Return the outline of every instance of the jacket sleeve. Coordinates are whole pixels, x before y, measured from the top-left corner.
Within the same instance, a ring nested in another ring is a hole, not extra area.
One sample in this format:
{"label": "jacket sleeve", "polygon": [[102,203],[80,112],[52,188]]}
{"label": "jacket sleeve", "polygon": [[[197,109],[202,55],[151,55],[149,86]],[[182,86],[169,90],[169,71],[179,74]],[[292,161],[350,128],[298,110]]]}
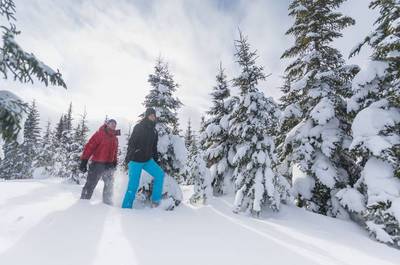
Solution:
{"label": "jacket sleeve", "polygon": [[153,154],[152,156],[155,161],[158,161],[158,152],[157,148],[158,142],[158,134],[156,131],[156,135],[155,140],[153,146]]}
{"label": "jacket sleeve", "polygon": [[128,164],[130,161],[132,155],[134,151],[134,146],[136,141],[137,141],[139,130],[139,124],[137,124],[134,128],[128,142],[128,146],[126,155],[125,160],[125,164]]}
{"label": "jacket sleeve", "polygon": [[80,159],[83,160],[89,160],[92,155],[93,154],[100,143],[100,141],[99,132],[96,132],[89,140],[87,144],[84,147],[84,149]]}
{"label": "jacket sleeve", "polygon": [[114,153],[114,157],[113,162],[117,163],[118,161],[118,148],[119,142],[117,137],[116,139],[116,147]]}

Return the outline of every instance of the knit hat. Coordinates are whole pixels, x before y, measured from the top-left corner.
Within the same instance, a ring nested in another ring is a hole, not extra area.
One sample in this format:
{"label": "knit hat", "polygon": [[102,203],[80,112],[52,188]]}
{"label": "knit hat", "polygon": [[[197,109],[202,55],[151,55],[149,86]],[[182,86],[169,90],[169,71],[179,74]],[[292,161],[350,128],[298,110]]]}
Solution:
{"label": "knit hat", "polygon": [[114,119],[108,119],[106,122],[106,124],[113,123],[117,124],[116,120]]}
{"label": "knit hat", "polygon": [[147,108],[145,112],[145,118],[146,118],[151,115],[153,114],[156,115],[156,112],[154,108]]}

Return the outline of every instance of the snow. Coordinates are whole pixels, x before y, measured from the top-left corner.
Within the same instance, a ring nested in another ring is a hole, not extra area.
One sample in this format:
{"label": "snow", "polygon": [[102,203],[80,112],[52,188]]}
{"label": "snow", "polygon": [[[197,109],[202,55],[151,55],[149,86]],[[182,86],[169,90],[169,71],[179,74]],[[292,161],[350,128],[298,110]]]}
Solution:
{"label": "snow", "polygon": [[380,132],[387,127],[393,127],[396,123],[400,123],[400,111],[394,108],[388,109],[383,109],[379,107],[386,102],[382,100],[364,109],[358,113],[353,122],[352,127],[354,140],[350,148],[353,148],[362,143],[376,156],[379,156],[383,150],[387,149],[396,144],[400,143],[399,135],[390,135],[386,136],[380,135]]}
{"label": "snow", "polygon": [[327,98],[322,98],[321,100],[314,108],[310,113],[310,115],[314,121],[321,125],[325,124],[335,116],[335,112],[334,107],[331,101]]}
{"label": "snow", "polygon": [[40,179],[47,178],[49,177],[48,173],[45,168],[41,167],[37,168],[36,167],[33,171],[32,177],[35,179]]}
{"label": "snow", "polygon": [[220,121],[220,125],[223,130],[228,130],[229,124],[229,115],[226,115],[222,117]]}
{"label": "snow", "polygon": [[336,182],[337,177],[337,173],[335,168],[330,161],[326,156],[318,152],[316,155],[316,158],[314,163],[312,167],[313,173],[314,171],[316,176],[321,182],[321,183],[330,188],[333,189]]}
{"label": "snow", "polygon": [[163,135],[159,136],[157,146],[158,153],[159,152],[163,154],[167,152],[170,144],[170,139],[168,134]]}
{"label": "snow", "polygon": [[293,91],[298,91],[304,89],[305,86],[307,85],[308,79],[309,78],[307,74],[306,76],[305,76],[301,79],[296,81],[291,84],[291,87]]}
{"label": "snow", "polygon": [[388,163],[384,161],[378,159],[372,156],[367,162],[362,172],[362,175],[368,188],[368,206],[374,205],[379,202],[384,202],[393,200],[400,197],[400,179],[394,177],[394,170],[392,166]]}
{"label": "snow", "polygon": [[185,200],[182,206],[171,212],[155,209],[127,210],[101,204],[101,186],[96,190],[92,201],[78,201],[81,186],[64,184],[56,180],[47,180],[14,181],[0,182],[0,261],[1,265],[84,265],[93,264],[140,265],[172,264],[177,265],[234,264],[329,265],[360,264],[367,265],[396,265],[400,259],[400,251],[369,239],[367,233],[352,222],[325,217],[291,206],[282,206],[279,214],[268,210],[257,219],[232,213],[232,197],[225,197],[214,199],[206,206],[195,207],[189,204],[187,200],[191,195],[191,187],[184,187]]}
{"label": "snow", "polygon": [[381,46],[383,46],[396,45],[400,43],[400,37],[397,36],[393,34],[392,34],[390,35],[389,35],[382,40],[379,44]]}
{"label": "snow", "polygon": [[206,132],[209,137],[211,136],[218,135],[221,131],[221,126],[219,125],[213,124],[209,124],[206,129]]}
{"label": "snow", "polygon": [[233,158],[233,162],[235,163],[244,157],[250,148],[250,146],[246,144],[241,144],[243,145],[238,146],[237,151],[234,157]]}
{"label": "snow", "polygon": [[388,210],[388,212],[392,214],[396,219],[396,220],[400,220],[400,197],[398,198],[397,198],[392,201],[392,205],[391,206]]}
{"label": "snow", "polygon": [[292,175],[293,189],[295,193],[302,195],[302,197],[306,199],[310,199],[312,196],[312,191],[315,185],[315,180],[310,176],[303,172],[298,164],[294,164],[292,170]]}
{"label": "snow", "polygon": [[395,28],[396,28],[400,27],[400,17],[390,23],[390,27]]}
{"label": "snow", "polygon": [[283,118],[294,117],[301,117],[302,113],[299,107],[300,106],[298,106],[294,104],[290,104],[292,105],[288,105],[283,112],[282,115],[282,120],[284,120]]}
{"label": "snow", "polygon": [[347,188],[342,189],[338,192],[337,192],[335,196],[339,199],[340,203],[350,211],[354,212],[359,213],[365,210],[365,206],[364,197],[359,191],[353,188]]}
{"label": "snow", "polygon": [[367,221],[366,224],[369,230],[374,234],[375,234],[377,240],[386,243],[393,243],[393,240],[392,240],[390,235],[384,230],[384,225],[377,224],[371,221]]}
{"label": "snow", "polygon": [[185,146],[184,138],[179,136],[180,135],[171,135],[171,140],[174,150],[177,161],[183,165],[186,163],[187,157],[187,150]]}
{"label": "snow", "polygon": [[353,84],[358,85],[363,84],[368,81],[369,81],[376,76],[383,76],[388,66],[389,65],[385,62],[381,61],[370,60],[365,68],[361,68],[363,69],[355,76],[353,80]]}

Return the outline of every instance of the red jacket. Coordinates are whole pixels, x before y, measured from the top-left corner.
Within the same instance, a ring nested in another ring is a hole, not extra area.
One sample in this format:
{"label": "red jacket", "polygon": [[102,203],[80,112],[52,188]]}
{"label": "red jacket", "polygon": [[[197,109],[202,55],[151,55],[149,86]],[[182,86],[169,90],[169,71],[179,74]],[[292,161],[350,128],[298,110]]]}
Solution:
{"label": "red jacket", "polygon": [[99,129],[90,139],[84,148],[81,158],[83,160],[89,160],[91,157],[91,160],[97,162],[110,163],[117,162],[118,142],[115,132],[106,127],[106,125],[102,125]]}

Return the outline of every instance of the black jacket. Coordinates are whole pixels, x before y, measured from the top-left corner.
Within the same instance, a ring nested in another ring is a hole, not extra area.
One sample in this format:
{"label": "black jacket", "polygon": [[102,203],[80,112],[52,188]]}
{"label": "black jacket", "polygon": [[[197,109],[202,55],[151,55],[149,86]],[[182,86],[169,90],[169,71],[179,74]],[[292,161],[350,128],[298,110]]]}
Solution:
{"label": "black jacket", "polygon": [[158,157],[157,147],[158,139],[158,134],[155,128],[155,124],[153,121],[146,119],[142,119],[134,128],[128,143],[127,156],[126,154],[125,162],[127,165],[130,161],[141,162],[146,162],[152,158],[157,161]]}

